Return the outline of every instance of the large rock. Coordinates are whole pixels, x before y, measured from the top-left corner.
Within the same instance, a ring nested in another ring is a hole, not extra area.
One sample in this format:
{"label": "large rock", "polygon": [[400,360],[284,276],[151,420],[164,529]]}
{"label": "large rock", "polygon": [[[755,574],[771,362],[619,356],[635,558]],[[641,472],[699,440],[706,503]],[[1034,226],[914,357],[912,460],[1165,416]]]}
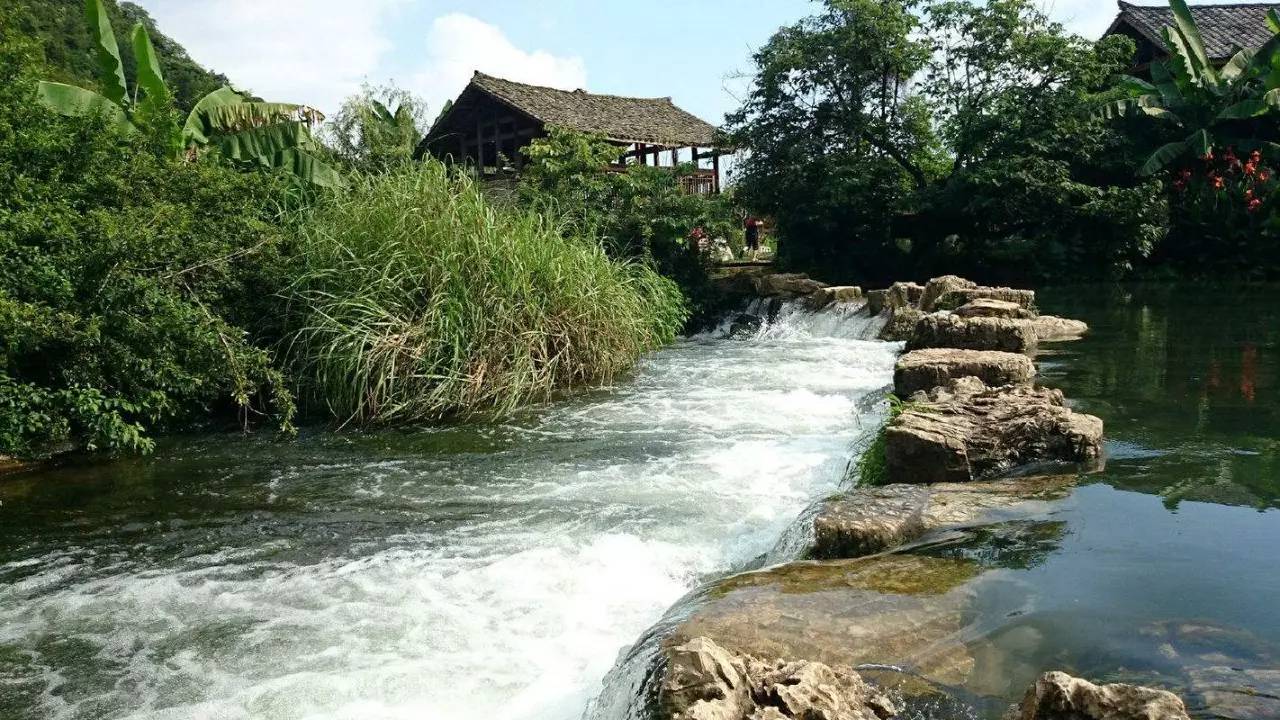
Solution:
{"label": "large rock", "polygon": [[925,290],[924,286],[911,282],[895,282],[886,292],[885,306],[890,309],[895,309],[907,307],[918,309]]}
{"label": "large rock", "polygon": [[825,503],[813,520],[815,540],[812,556],[823,559],[853,558],[874,554],[915,540],[932,531],[1028,516],[1046,511],[1048,502],[1064,497],[1076,478],[1072,474],[956,484],[916,485],[904,484],[855,489],[843,497]]}
{"label": "large rock", "polygon": [[853,302],[862,299],[862,288],[855,286],[836,286],[834,287],[825,287],[809,295],[806,299],[806,304],[810,310],[819,310],[834,304]]}
{"label": "large rock", "polygon": [[828,286],[823,283],[811,279],[805,274],[767,274],[754,279],[754,284],[757,294],[766,297],[775,297],[794,298],[811,295]]}
{"label": "large rock", "polygon": [[966,482],[1002,473],[1022,465],[1044,462],[1081,462],[1101,457],[1103,424],[1100,419],[1067,409],[1061,390],[1014,385],[991,389],[973,377],[955,380],[925,397],[891,421],[885,431],[885,456],[888,480],[892,483]]}
{"label": "large rock", "polygon": [[1020,705],[1010,710],[1004,720],[1189,720],[1186,708],[1181,699],[1168,691],[1126,684],[1097,685],[1061,672],[1049,672],[1041,676],[1027,692]]}
{"label": "large rock", "polygon": [[866,309],[869,316],[878,316],[885,308],[889,290],[871,290],[866,292]]}
{"label": "large rock", "polygon": [[1089,329],[1087,324],[1082,321],[1051,316],[1037,316],[1032,321],[1033,328],[1039,341],[1048,342],[1077,340],[1087,334]]}
{"label": "large rock", "polygon": [[955,309],[954,314],[962,318],[981,317],[989,317],[1013,319],[1031,319],[1036,316],[1030,311],[1017,303],[1003,300],[979,298],[965,304]]}
{"label": "large rock", "polygon": [[1029,321],[982,317],[963,318],[953,314],[932,314],[923,316],[916,323],[907,344],[907,350],[926,348],[947,348],[1000,351],[1031,354],[1036,350],[1038,338]]}
{"label": "large rock", "polygon": [[879,335],[879,339],[894,342],[904,341],[911,338],[917,324],[924,315],[920,311],[912,307],[905,306],[892,309],[890,318],[882,329]]}
{"label": "large rock", "polygon": [[895,366],[894,379],[895,392],[899,398],[906,398],[916,392],[943,385],[954,379],[967,376],[977,377],[989,386],[998,386],[1028,382],[1035,375],[1035,366],[1029,357],[1023,354],[994,351],[969,350],[942,348],[932,348],[911,351],[900,357]]}
{"label": "large rock", "polygon": [[977,300],[984,299],[1011,302],[1029,311],[1034,311],[1035,305],[1035,293],[1031,290],[1002,287],[993,287],[980,286],[974,287],[948,289],[936,298],[927,311],[944,310],[953,310]]}
{"label": "large rock", "polygon": [[948,294],[960,290],[973,289],[978,287],[975,282],[953,275],[947,275],[941,277],[930,279],[924,287],[918,306],[923,311],[927,313],[932,312],[936,309],[939,299]]}
{"label": "large rock", "polygon": [[667,667],[660,693],[660,717],[675,720],[780,720],[791,718],[806,720],[886,720],[896,715],[896,708],[889,698],[863,681],[856,672],[805,660],[768,662],[751,656],[732,653],[706,637],[697,637],[667,650]]}
{"label": "large rock", "polygon": [[769,658],[804,659],[837,668],[871,663],[897,665],[938,683],[962,685],[975,664],[966,646],[964,636],[973,589],[970,584],[983,570],[975,560],[903,555],[885,555],[868,558],[822,562],[798,562],[727,578],[709,589],[706,602],[680,623],[662,646],[669,659],[674,648],[698,637],[706,637],[735,654]]}

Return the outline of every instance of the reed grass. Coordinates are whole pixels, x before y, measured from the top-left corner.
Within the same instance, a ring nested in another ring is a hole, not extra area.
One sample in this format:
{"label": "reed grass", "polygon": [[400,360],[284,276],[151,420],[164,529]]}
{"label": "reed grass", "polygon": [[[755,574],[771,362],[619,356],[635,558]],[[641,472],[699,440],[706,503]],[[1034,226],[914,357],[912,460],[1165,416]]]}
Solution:
{"label": "reed grass", "polygon": [[571,234],[557,218],[515,207],[494,207],[470,178],[453,173],[437,161],[410,164],[386,174],[351,177],[348,187],[312,209],[296,225],[300,269],[288,292],[292,333],[287,353],[304,385],[298,394],[310,408],[320,407],[343,423],[369,424],[439,419],[450,416],[509,411],[523,403],[545,399],[559,388],[606,383],[631,367],[643,353],[674,340],[688,313],[677,286],[643,265],[611,260],[594,239]]}

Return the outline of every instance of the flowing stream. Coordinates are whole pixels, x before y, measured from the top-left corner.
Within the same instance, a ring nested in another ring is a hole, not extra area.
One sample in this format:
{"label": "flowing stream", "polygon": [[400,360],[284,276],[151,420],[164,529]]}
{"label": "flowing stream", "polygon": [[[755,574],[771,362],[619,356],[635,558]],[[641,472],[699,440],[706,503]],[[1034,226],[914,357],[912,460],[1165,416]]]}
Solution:
{"label": "flowing stream", "polygon": [[530,412],[510,422],[348,436],[319,433],[292,444],[226,435],[169,441],[153,458],[57,468],[0,482],[0,718],[457,718],[577,720],[600,690],[605,676],[624,651],[676,601],[704,580],[787,555],[779,540],[808,505],[840,486],[860,438],[882,420],[881,393],[890,382],[896,346],[868,340],[872,321],[848,311],[812,314],[786,306],[776,322],[744,337],[729,338],[727,328],[686,340],[646,359],[632,380]]}

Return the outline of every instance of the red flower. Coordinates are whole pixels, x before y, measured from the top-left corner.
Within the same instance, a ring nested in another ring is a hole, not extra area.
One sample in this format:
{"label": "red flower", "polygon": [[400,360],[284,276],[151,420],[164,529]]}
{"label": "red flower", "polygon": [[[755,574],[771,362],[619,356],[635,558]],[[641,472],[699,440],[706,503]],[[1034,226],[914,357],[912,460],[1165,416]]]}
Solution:
{"label": "red flower", "polygon": [[1260,151],[1256,150],[1250,154],[1250,161],[1256,164],[1261,160],[1261,156]]}
{"label": "red flower", "polygon": [[1214,177],[1212,182],[1215,189],[1222,189],[1224,186],[1224,181],[1222,177]]}
{"label": "red flower", "polygon": [[1247,189],[1244,195],[1245,199],[1250,200],[1254,199],[1254,193],[1252,189]]}
{"label": "red flower", "polygon": [[1256,165],[1253,161],[1245,164],[1244,169],[1245,174],[1252,176],[1256,171]]}
{"label": "red flower", "polygon": [[1260,207],[1262,203],[1261,199],[1253,198],[1248,204],[1247,208],[1249,212],[1256,212]]}
{"label": "red flower", "polygon": [[1266,170],[1263,170],[1258,173],[1257,179],[1261,182],[1267,182],[1270,178],[1270,172]]}

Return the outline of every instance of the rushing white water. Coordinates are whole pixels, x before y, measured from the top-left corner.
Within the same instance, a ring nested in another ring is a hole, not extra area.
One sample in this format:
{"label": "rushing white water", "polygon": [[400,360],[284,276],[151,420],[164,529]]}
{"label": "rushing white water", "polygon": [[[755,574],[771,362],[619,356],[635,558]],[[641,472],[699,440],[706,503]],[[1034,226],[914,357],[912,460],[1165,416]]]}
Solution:
{"label": "rushing white water", "polygon": [[[776,322],[743,339],[710,332],[653,355],[623,386],[559,404],[512,424],[386,434],[347,441],[315,439],[291,446],[223,439],[176,444],[152,461],[118,464],[69,486],[83,499],[74,512],[21,517],[37,540],[0,535],[0,639],[0,717],[255,718],[578,719],[621,652],[700,580],[757,562],[805,507],[840,484],[857,436],[880,420],[870,401],[890,380],[895,347],[862,339],[871,321],[842,310],[813,314],[786,306]],[[17,513],[13,502],[2,502],[0,513]]]}

